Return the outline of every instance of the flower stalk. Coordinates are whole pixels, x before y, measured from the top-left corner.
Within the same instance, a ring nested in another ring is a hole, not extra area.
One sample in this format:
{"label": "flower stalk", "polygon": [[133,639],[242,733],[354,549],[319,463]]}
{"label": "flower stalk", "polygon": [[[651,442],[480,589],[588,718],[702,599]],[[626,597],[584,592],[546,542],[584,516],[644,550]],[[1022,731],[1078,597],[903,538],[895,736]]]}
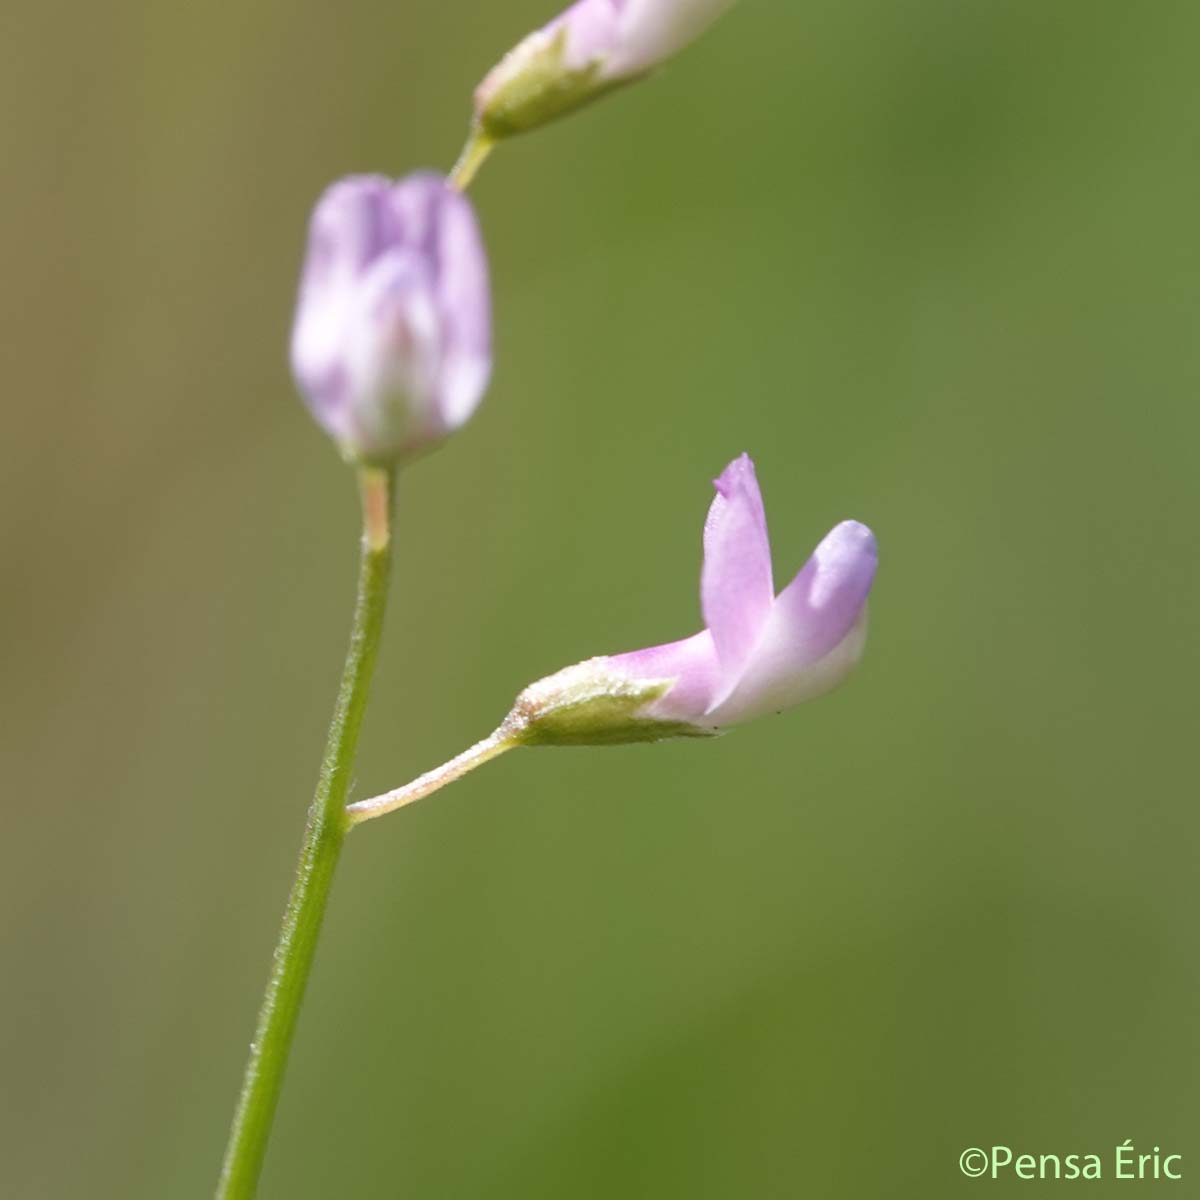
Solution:
{"label": "flower stalk", "polygon": [[449,184],[460,192],[465,192],[474,179],[478,171],[490,155],[495,146],[495,140],[478,125],[474,124],[458,159],[448,177]]}
{"label": "flower stalk", "polygon": [[348,651],[315,795],[308,813],[300,856],[246,1068],[216,1194],[217,1200],[249,1200],[255,1195],[297,1021],[345,835],[349,827],[344,805],[381,635],[387,596],[391,551],[392,472],[365,467],[359,473],[363,514],[363,535],[357,596]]}
{"label": "flower stalk", "polygon": [[353,803],[346,808],[347,818],[351,827],[371,819],[388,814],[428,796],[480,766],[522,743],[520,737],[509,728],[507,721],[490,735],[440,766],[425,773],[404,786],[371,798]]}

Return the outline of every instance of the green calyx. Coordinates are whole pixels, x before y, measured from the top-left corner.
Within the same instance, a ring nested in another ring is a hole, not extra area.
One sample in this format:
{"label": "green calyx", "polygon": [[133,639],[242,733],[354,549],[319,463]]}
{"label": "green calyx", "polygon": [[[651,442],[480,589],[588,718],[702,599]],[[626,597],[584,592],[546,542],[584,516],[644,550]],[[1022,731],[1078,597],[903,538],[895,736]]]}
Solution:
{"label": "green calyx", "polygon": [[656,719],[645,715],[646,707],[667,694],[674,680],[634,680],[613,672],[604,658],[598,658],[570,667],[531,686],[521,693],[507,722],[514,741],[522,745],[609,745],[653,742],[682,737],[707,737],[716,735],[719,730],[702,728],[686,722]]}
{"label": "green calyx", "polygon": [[500,78],[477,114],[479,128],[490,138],[499,139],[534,129],[590,102],[630,81],[631,77],[605,79],[601,77],[602,60],[597,58],[578,70],[565,66],[567,32],[564,28],[543,45],[529,50],[520,46],[499,69]]}

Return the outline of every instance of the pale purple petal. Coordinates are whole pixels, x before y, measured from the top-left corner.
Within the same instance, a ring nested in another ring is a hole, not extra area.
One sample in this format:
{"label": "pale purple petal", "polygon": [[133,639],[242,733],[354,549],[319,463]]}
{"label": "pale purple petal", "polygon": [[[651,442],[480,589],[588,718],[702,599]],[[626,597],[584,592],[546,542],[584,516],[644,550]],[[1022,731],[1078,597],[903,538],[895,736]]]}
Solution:
{"label": "pale purple petal", "polygon": [[632,75],[648,70],[676,53],[692,41],[732,5],[733,0],[626,0],[622,16],[620,45],[606,65],[606,73],[614,75]]}
{"label": "pale purple petal", "polygon": [[868,527],[856,521],[846,521],[835,527],[820,543],[807,563],[776,600],[773,616],[781,623],[780,628],[790,629],[789,643],[794,653],[812,661],[822,656],[840,642],[855,621],[870,591],[877,565],[876,539]]}
{"label": "pale purple petal", "polygon": [[442,431],[451,432],[470,418],[485,392],[492,369],[490,286],[487,258],[479,226],[469,202],[454,189],[446,189],[450,192],[440,210],[436,257],[438,272],[436,285],[445,333],[442,369],[438,397]]}
{"label": "pale purple petal", "polygon": [[619,20],[623,8],[627,6],[628,0],[578,0],[546,26],[544,32],[552,38],[566,30],[565,63],[570,70],[580,70],[611,52],[617,46],[620,29]]}
{"label": "pale purple petal", "polygon": [[438,307],[431,262],[418,251],[397,247],[378,258],[363,275],[355,294],[355,305],[345,340],[344,359],[356,441],[364,445],[416,445],[432,437],[432,431],[441,429],[436,399],[443,356],[444,325]]}
{"label": "pale purple petal", "polygon": [[358,276],[385,241],[386,201],[391,182],[380,176],[358,176],[339,181],[328,188],[317,203],[310,222],[308,244],[291,344],[291,364],[304,397],[317,420],[337,439],[344,441],[351,431],[353,417],[347,405],[347,374],[342,354]]}
{"label": "pale purple petal", "polygon": [[865,606],[877,566],[876,538],[866,526],[852,521],[840,524],[820,543],[810,560],[777,599],[762,634],[733,693],[721,700],[709,717],[723,724],[740,722],[764,712],[780,710],[834,687],[856,662],[865,638]]}
{"label": "pale purple petal", "polygon": [[607,661],[613,669],[640,680],[674,680],[673,686],[663,697],[649,705],[641,715],[649,718],[703,725],[707,723],[704,716],[720,684],[720,670],[712,638],[706,630],[692,637],[676,642],[609,657]]}
{"label": "pale purple petal", "polygon": [[491,369],[491,337],[490,290],[486,255],[476,217],[468,200],[437,174],[419,172],[396,185],[391,194],[390,202],[398,238],[403,244],[417,248],[432,270],[439,314],[441,358],[428,415],[439,435],[454,430],[470,418],[485,391]]}
{"label": "pale purple petal", "polygon": [[726,687],[731,687],[740,674],[765,625],[774,600],[774,592],[769,541],[762,499],[751,458],[744,453],[727,467],[715,483],[717,493],[710,508],[704,530],[704,560],[701,578],[701,605],[706,626],[712,634]]}
{"label": "pale purple petal", "polygon": [[376,175],[351,176],[333,184],[323,193],[313,213],[305,282],[310,282],[309,272],[320,274],[330,269],[352,272],[362,269],[392,240],[388,207],[391,182],[385,177]]}

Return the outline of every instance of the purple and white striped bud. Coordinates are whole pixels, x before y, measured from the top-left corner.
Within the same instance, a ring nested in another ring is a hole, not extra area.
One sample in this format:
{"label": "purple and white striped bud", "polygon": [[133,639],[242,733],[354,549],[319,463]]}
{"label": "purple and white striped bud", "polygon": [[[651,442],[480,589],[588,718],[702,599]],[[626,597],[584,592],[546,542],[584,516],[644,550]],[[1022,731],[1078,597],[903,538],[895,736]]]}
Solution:
{"label": "purple and white striped bud", "polygon": [[579,0],[541,29],[527,36],[487,75],[474,94],[477,126],[487,138],[496,139],[532,129],[572,110],[614,88],[642,76],[686,46],[731,5],[734,0]]}
{"label": "purple and white striped bud", "polygon": [[700,600],[706,628],[688,639],[633,652],[590,659],[532,685],[521,694],[509,720],[522,744],[600,744],[658,740],[671,737],[712,735],[770,712],[778,712],[831,690],[846,678],[862,656],[867,631],[867,601],[877,565],[876,539],[867,527],[851,520],[839,524],[822,540],[804,567],[777,596],[774,588],[766,519],[752,461],[744,454],[723,471],[705,526]]}
{"label": "purple and white striped bud", "polygon": [[491,317],[487,259],[471,204],[439,175],[421,172],[396,183],[379,176],[350,177],[332,185],[317,202],[312,218],[291,343],[291,366],[300,389],[316,420],[337,442],[348,459],[387,465],[422,452],[463,424],[472,415],[484,393],[491,371]]}

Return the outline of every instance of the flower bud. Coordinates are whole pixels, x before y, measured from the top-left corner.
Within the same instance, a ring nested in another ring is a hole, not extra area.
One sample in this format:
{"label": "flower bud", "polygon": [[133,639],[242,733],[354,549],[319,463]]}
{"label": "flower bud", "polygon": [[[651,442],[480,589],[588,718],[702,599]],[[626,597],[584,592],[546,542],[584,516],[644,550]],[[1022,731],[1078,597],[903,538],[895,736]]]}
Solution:
{"label": "flower bud", "polygon": [[314,209],[291,343],[291,362],[296,381],[314,417],[351,460],[384,465],[421,453],[464,423],[477,407],[490,377],[490,298],[486,255],[471,204],[439,175],[421,173],[395,183],[380,176],[350,177],[329,187]]}
{"label": "flower bud", "polygon": [[533,129],[647,73],[688,44],[732,4],[733,0],[579,0],[541,29],[527,36],[487,75],[474,94],[477,128],[490,140]]}

